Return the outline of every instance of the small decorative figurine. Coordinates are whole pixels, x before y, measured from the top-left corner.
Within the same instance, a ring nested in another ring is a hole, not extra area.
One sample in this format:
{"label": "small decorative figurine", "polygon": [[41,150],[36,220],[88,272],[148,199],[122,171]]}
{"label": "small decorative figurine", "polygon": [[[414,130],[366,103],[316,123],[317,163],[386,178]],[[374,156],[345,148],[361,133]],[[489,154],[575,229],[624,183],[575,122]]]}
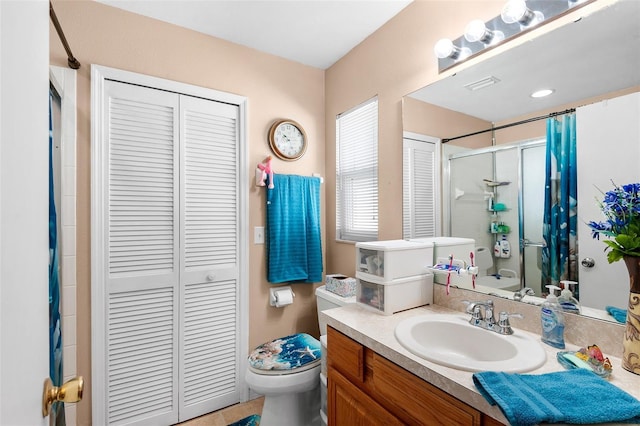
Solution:
{"label": "small decorative figurine", "polygon": [[273,176],[273,170],[271,164],[272,157],[268,156],[263,162],[256,166],[262,171],[262,177],[260,186],[265,186],[265,181],[268,175],[269,182],[268,189],[274,189]]}

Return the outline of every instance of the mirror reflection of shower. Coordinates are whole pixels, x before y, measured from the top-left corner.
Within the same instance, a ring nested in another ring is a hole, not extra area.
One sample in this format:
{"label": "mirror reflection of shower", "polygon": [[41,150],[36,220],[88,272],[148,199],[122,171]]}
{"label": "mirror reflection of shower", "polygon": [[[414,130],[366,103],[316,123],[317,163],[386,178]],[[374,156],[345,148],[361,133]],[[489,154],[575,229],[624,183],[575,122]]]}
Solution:
{"label": "mirror reflection of shower", "polygon": [[480,280],[483,285],[501,290],[516,291],[526,286],[532,288],[538,296],[547,291],[541,287],[541,262],[543,210],[545,179],[545,139],[536,139],[518,143],[471,150],[462,150],[458,147],[444,150],[448,165],[445,180],[445,190],[449,195],[449,203],[446,209],[449,213],[448,236],[475,238]]}

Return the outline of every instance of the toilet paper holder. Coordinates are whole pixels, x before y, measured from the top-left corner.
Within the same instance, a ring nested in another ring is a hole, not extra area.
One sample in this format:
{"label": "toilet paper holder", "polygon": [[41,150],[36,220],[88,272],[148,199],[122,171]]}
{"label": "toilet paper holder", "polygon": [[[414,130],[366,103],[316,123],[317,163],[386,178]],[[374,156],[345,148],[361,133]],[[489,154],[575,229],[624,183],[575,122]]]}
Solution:
{"label": "toilet paper holder", "polygon": [[[290,286],[281,286],[281,287],[270,288],[270,298],[269,298],[271,306],[280,307],[285,306],[292,303],[295,296]],[[280,300],[284,298],[283,295],[285,300]],[[290,297],[286,296],[290,295]]]}

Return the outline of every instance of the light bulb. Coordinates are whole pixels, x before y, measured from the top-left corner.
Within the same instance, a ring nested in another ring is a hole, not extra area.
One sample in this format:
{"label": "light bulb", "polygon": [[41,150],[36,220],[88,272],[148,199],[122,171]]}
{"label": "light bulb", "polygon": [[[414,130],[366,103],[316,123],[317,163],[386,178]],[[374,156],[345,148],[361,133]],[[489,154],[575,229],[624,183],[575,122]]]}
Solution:
{"label": "light bulb", "polygon": [[501,17],[504,22],[508,24],[519,23],[524,27],[532,26],[544,20],[544,16],[541,12],[530,10],[527,6],[525,0],[509,0],[502,9]]}
{"label": "light bulb", "polygon": [[504,39],[504,34],[499,31],[493,31],[487,28],[484,22],[478,19],[470,21],[465,29],[465,33],[464,36],[467,41],[471,42],[475,42],[479,41],[485,44],[491,44],[495,43]]}
{"label": "light bulb", "polygon": [[438,41],[435,45],[434,50],[435,55],[440,59],[449,58],[455,51],[456,47],[450,39],[443,38]]}
{"label": "light bulb", "polygon": [[434,47],[434,52],[436,56],[440,59],[450,58],[455,60],[456,59],[461,59],[469,55],[471,52],[469,48],[462,48],[455,46],[451,40],[445,38],[439,40]]}

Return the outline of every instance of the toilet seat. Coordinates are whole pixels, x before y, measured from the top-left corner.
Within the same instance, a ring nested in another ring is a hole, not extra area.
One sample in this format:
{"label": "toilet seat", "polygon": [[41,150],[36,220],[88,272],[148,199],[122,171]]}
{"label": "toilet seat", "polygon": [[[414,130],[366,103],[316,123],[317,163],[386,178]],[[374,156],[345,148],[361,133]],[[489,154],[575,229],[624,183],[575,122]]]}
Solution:
{"label": "toilet seat", "polygon": [[321,345],[319,341],[313,337],[305,333],[299,333],[272,340],[260,345],[251,352],[248,359],[248,369],[254,373],[261,375],[285,375],[299,373],[313,368],[317,366],[321,363]]}

